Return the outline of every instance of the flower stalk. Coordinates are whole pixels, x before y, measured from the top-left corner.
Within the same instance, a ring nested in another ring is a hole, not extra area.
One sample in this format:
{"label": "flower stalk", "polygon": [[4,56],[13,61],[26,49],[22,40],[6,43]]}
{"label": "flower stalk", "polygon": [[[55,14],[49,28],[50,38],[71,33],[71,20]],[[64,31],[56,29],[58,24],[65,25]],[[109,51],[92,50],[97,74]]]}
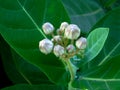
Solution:
{"label": "flower stalk", "polygon": [[75,71],[72,64],[70,60],[66,60],[68,70],[69,70],[71,78],[70,77],[70,81],[73,81],[75,77]]}

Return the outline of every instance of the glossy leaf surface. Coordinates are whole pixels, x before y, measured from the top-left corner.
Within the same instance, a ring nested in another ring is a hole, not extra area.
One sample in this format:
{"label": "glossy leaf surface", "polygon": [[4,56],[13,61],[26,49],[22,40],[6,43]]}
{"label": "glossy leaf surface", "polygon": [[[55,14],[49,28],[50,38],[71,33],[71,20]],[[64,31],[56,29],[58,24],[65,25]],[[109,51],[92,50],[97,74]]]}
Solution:
{"label": "glossy leaf surface", "polygon": [[[67,79],[66,77],[67,77],[65,73],[66,73],[66,71],[63,65],[58,59],[59,58],[55,58],[55,56],[51,54],[47,56],[43,54],[39,51],[38,45],[39,41],[45,37],[43,33],[39,32],[42,30],[40,28],[43,23],[47,21],[48,21],[54,24],[54,25],[57,29],[61,22],[65,20],[69,22],[69,19],[64,9],[64,8],[59,0],[51,2],[48,0],[45,1],[41,0],[12,0],[10,3],[9,0],[3,1],[5,0],[1,0],[0,3],[0,32],[3,37],[12,48],[21,56],[26,60],[35,65],[41,70],[48,76],[50,80],[56,83],[62,82],[67,83],[68,80],[67,80],[61,78],[65,77]],[[54,77],[53,75],[54,72]]]}

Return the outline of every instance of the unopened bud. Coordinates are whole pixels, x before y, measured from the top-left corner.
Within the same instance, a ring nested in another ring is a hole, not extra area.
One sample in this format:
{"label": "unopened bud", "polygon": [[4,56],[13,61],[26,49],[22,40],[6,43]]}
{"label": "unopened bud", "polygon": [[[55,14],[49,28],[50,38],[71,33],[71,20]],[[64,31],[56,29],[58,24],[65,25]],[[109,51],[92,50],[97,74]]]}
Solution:
{"label": "unopened bud", "polygon": [[65,30],[65,37],[69,39],[77,39],[80,35],[80,29],[77,25],[73,24],[71,24],[68,26],[67,27]]}
{"label": "unopened bud", "polygon": [[76,42],[76,47],[80,49],[85,49],[87,45],[87,41],[86,38],[83,37],[79,38]]}
{"label": "unopened bud", "polygon": [[51,23],[47,22],[43,24],[42,28],[45,34],[52,34],[54,30],[54,27]]}
{"label": "unopened bud", "polygon": [[58,36],[54,36],[51,41],[53,42],[57,42],[58,43],[62,42],[61,36],[57,35]]}
{"label": "unopened bud", "polygon": [[60,46],[61,45],[56,45],[54,48],[54,54],[58,57],[59,56],[63,56],[61,55],[65,54],[65,52],[64,47]]}
{"label": "unopened bud", "polygon": [[48,54],[52,51],[53,47],[53,43],[48,39],[43,39],[43,40],[39,42],[39,48],[42,53],[47,54]]}
{"label": "unopened bud", "polygon": [[69,24],[67,22],[63,22],[62,24],[61,22],[60,29],[63,33],[64,31],[67,27]]}
{"label": "unopened bud", "polygon": [[73,44],[69,44],[71,45],[68,45],[66,49],[67,49],[68,53],[71,53],[75,51],[75,48]]}

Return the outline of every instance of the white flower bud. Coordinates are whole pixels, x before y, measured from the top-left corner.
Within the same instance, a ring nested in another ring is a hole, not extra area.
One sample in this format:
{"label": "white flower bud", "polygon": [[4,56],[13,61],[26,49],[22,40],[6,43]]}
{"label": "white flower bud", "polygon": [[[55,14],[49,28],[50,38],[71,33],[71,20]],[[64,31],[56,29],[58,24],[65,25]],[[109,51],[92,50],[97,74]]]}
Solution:
{"label": "white flower bud", "polygon": [[73,24],[70,24],[65,30],[65,37],[69,39],[77,39],[80,35],[80,29],[77,25]]}
{"label": "white flower bud", "polygon": [[75,51],[75,48],[73,44],[69,44],[71,45],[68,45],[66,49],[67,49],[68,53],[71,53]]}
{"label": "white flower bud", "polygon": [[59,43],[62,42],[61,36],[57,35],[58,36],[54,36],[51,41]]}
{"label": "white flower bud", "polygon": [[47,22],[43,24],[42,28],[45,34],[52,34],[54,30],[54,27],[51,23]]}
{"label": "white flower bud", "polygon": [[52,51],[53,47],[53,43],[48,39],[43,39],[43,40],[39,42],[39,48],[42,53],[47,54],[48,54]]}
{"label": "white flower bud", "polygon": [[61,45],[57,45],[55,46],[54,47],[54,54],[58,57],[64,55],[62,54],[66,54],[65,53],[64,47],[60,46]]}
{"label": "white flower bud", "polygon": [[62,24],[61,22],[60,29],[63,33],[64,31],[67,27],[69,24],[67,22],[63,22]]}
{"label": "white flower bud", "polygon": [[76,42],[76,47],[80,49],[85,49],[87,45],[87,39],[83,37],[79,38]]}

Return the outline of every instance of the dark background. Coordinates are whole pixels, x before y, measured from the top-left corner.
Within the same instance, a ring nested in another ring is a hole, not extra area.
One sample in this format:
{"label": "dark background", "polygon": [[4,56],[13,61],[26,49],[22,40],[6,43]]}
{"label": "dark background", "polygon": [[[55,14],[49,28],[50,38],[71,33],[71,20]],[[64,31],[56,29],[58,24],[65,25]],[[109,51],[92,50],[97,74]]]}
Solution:
{"label": "dark background", "polygon": [[4,70],[2,63],[1,56],[0,57],[0,89],[5,87],[13,85],[12,84],[12,83],[7,76]]}

